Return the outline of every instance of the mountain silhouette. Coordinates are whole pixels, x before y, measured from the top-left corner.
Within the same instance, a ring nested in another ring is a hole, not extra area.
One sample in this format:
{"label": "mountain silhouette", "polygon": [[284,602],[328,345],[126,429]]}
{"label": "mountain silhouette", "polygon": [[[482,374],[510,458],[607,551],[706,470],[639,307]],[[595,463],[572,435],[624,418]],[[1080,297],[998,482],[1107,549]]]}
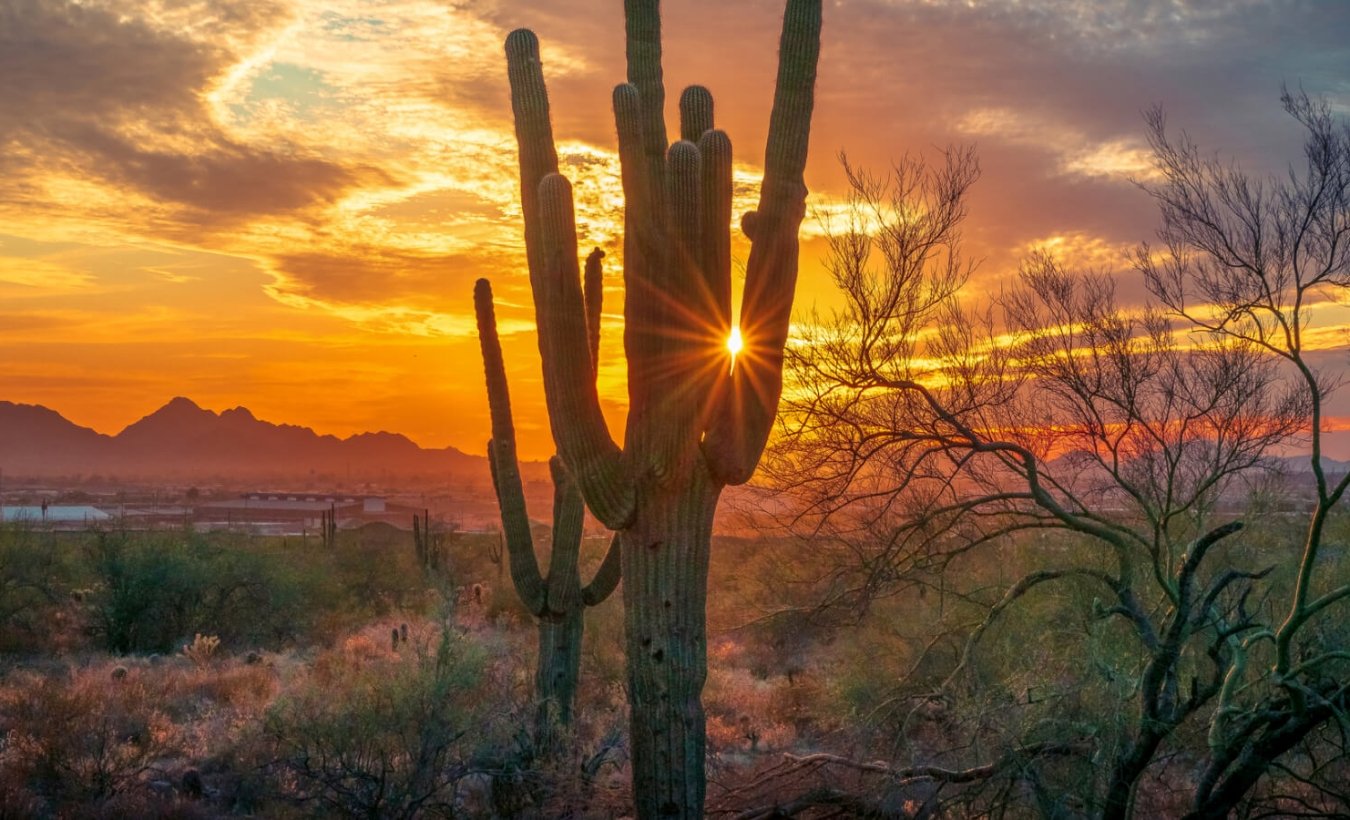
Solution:
{"label": "mountain silhouette", "polygon": [[452,447],[440,449],[422,448],[403,435],[387,432],[360,433],[346,438],[319,434],[307,427],[272,423],[257,419],[247,408],[238,407],[218,413],[202,408],[188,398],[178,397],[111,437],[75,424],[47,407],[0,401],[0,469],[13,476],[51,477],[100,474],[119,477],[199,479],[220,478],[250,479],[334,476],[366,479],[379,477],[463,479],[476,483],[490,481],[485,457],[468,455]]}

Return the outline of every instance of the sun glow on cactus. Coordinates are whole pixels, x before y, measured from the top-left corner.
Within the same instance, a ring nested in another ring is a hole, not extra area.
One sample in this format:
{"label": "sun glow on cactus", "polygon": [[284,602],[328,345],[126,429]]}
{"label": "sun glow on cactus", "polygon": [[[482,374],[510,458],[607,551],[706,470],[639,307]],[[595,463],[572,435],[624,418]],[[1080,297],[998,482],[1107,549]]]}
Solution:
{"label": "sun glow on cactus", "polygon": [[741,332],[739,326],[733,326],[726,341],[726,346],[731,355],[731,367],[734,368],[736,358],[743,349],[743,342]]}

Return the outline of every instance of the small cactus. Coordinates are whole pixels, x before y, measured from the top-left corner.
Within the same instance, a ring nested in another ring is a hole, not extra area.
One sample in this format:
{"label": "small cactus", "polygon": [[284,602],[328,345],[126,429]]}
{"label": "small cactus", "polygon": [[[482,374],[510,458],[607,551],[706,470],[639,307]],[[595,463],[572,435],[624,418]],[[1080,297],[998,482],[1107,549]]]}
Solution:
{"label": "small cactus", "polygon": [[321,542],[325,549],[334,549],[336,545],[337,529],[335,504],[330,503],[329,509],[321,513],[321,528],[320,530]]}
{"label": "small cactus", "polygon": [[[421,516],[413,514],[413,532],[415,556],[418,564],[430,575],[443,577],[448,577],[450,568],[448,550],[445,542],[446,534],[442,532],[433,532],[428,509]],[[454,536],[453,530],[449,535]]]}
{"label": "small cactus", "polygon": [[400,632],[397,628],[391,629],[391,648],[394,652],[398,650],[400,641]]}
{"label": "small cactus", "polygon": [[182,647],[182,654],[198,666],[205,666],[214,656],[220,644],[220,639],[215,636],[196,633],[192,642]]}
{"label": "small cactus", "polygon": [[499,586],[503,580],[506,568],[504,540],[505,540],[503,530],[497,529],[496,538],[494,542],[490,542],[488,548],[488,555],[490,562],[497,568],[497,581]]}
{"label": "small cactus", "polygon": [[114,668],[111,673],[112,679],[118,681],[124,680],[128,675],[128,670],[126,666],[119,665]]}

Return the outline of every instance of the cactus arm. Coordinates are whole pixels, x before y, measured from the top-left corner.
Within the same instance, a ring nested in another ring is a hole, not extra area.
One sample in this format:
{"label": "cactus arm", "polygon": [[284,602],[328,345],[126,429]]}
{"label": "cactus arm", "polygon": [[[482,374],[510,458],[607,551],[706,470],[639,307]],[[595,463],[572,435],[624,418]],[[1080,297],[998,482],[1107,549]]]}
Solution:
{"label": "cactus arm", "polygon": [[527,259],[532,283],[539,274],[542,249],[540,234],[538,190],[540,181],[547,175],[558,171],[558,161],[552,133],[548,98],[543,76],[537,36],[526,28],[510,32],[505,42],[509,81],[519,155],[522,208]]}
{"label": "cactus arm", "polygon": [[[507,380],[505,374],[504,359],[496,326],[494,301],[490,282],[486,279],[480,279],[475,282],[474,297],[475,313],[487,388],[493,441],[515,443],[515,435]],[[494,472],[493,478],[495,487],[500,477]]]}
{"label": "cactus arm", "polygon": [[476,283],[474,295],[479,336],[486,378],[494,438],[488,443],[488,457],[509,555],[511,575],[517,593],[528,610],[536,614],[542,613],[547,602],[545,588],[534,553],[522,484],[515,452],[515,437],[503,359],[496,327],[490,284],[483,278]]}
{"label": "cactus arm", "polygon": [[638,90],[641,99],[642,151],[649,186],[658,200],[655,212],[659,214],[659,191],[663,177],[667,140],[664,112],[664,91],[661,60],[661,28],[659,12],[659,0],[625,0],[626,49],[628,81]]}
{"label": "cactus arm", "polygon": [[663,242],[660,227],[654,220],[655,207],[644,151],[641,95],[636,85],[625,83],[614,87],[613,102],[625,203],[624,265],[624,345],[628,368],[629,411],[625,447],[634,473],[644,472],[651,465],[633,455],[642,450],[652,428],[648,400],[659,377],[660,339],[658,327],[660,293],[654,272],[663,260]]}
{"label": "cactus arm", "polygon": [[783,349],[787,339],[799,254],[797,234],[805,211],[805,187],[803,178],[814,98],[814,84],[820,48],[821,0],[788,0],[780,46],[780,62],[765,157],[765,171],[759,206],[752,224],[752,242],[740,320],[744,349],[721,395],[722,408],[714,414],[704,442],[704,453],[714,477],[727,484],[745,483],[752,474],[767,441],[775,417],[782,386]]}
{"label": "cactus arm", "polygon": [[528,611],[537,616],[545,614],[547,606],[547,590],[535,557],[523,492],[520,491],[520,478],[513,447],[498,441],[490,441],[487,453],[498,476],[498,500],[508,554],[510,575],[517,594]]}
{"label": "cactus arm", "polygon": [[610,436],[602,414],[590,359],[584,303],[581,290],[571,185],[562,175],[550,174],[540,184],[540,213],[544,271],[537,278],[534,292],[547,407],[558,450],[593,514],[607,527],[616,531],[629,526],[636,512],[635,491],[624,464],[621,452]]}
{"label": "cactus arm", "polygon": [[[619,450],[608,435],[594,386],[584,302],[580,289],[570,185],[557,174],[557,160],[549,118],[549,107],[536,36],[522,28],[509,34],[505,45],[521,172],[521,192],[527,256],[543,358],[550,417],[560,450],[597,518],[614,530],[623,527],[633,517],[634,505],[631,483],[624,479]],[[545,201],[545,190],[553,191],[551,201]]]}
{"label": "cactus arm", "polygon": [[[666,267],[671,280],[667,286],[676,301],[687,295],[681,291],[686,289],[700,265],[699,253],[701,236],[700,175],[701,158],[697,146],[692,142],[682,140],[673,144],[668,151],[666,166],[666,181],[669,227],[668,232],[673,243],[676,260]],[[688,305],[677,301],[676,308],[688,309]]]}
{"label": "cactus arm", "polygon": [[704,341],[711,364],[701,372],[699,391],[704,397],[703,413],[700,419],[700,429],[706,432],[712,414],[718,410],[733,363],[726,344],[732,325],[731,298],[731,256],[730,227],[732,211],[732,148],[729,138],[722,130],[705,130],[699,141],[701,159],[701,190],[703,229],[702,268],[704,279],[699,309],[713,319],[704,326],[707,337]]}
{"label": "cactus arm", "polygon": [[590,583],[581,591],[581,600],[587,606],[595,606],[607,599],[617,586],[621,578],[621,552],[619,535],[615,534],[611,541],[606,554]]}
{"label": "cactus arm", "polygon": [[651,346],[655,377],[646,385],[651,392],[645,400],[644,435],[629,447],[637,463],[651,470],[654,477],[662,481],[681,472],[679,461],[689,452],[688,441],[697,439],[696,423],[707,392],[700,389],[697,373],[707,360],[703,347],[707,323],[706,313],[699,310],[703,285],[701,269],[700,159],[697,147],[690,142],[678,141],[671,146],[666,156],[664,181],[666,210],[662,264],[651,271],[655,288],[645,336]]}
{"label": "cactus arm", "polygon": [[547,583],[549,610],[556,613],[565,613],[579,602],[581,593],[578,566],[579,555],[585,509],[581,495],[560,458],[555,455],[549,462],[554,488],[552,544]]}
{"label": "cactus arm", "polygon": [[600,338],[600,326],[603,302],[602,261],[605,255],[603,251],[596,247],[587,257],[584,274],[583,293],[586,316],[588,342],[592,367],[593,377],[598,376],[598,357]]}
{"label": "cactus arm", "polygon": [[724,131],[709,129],[701,136],[698,144],[702,159],[703,247],[704,256],[702,262],[706,283],[705,304],[710,307],[716,319],[717,342],[721,344],[729,333],[731,324],[731,256],[730,227],[732,211],[732,148],[730,140]]}
{"label": "cactus arm", "polygon": [[682,92],[679,103],[682,140],[697,144],[704,133],[713,128],[714,112],[713,98],[706,87],[695,85],[688,87]]}

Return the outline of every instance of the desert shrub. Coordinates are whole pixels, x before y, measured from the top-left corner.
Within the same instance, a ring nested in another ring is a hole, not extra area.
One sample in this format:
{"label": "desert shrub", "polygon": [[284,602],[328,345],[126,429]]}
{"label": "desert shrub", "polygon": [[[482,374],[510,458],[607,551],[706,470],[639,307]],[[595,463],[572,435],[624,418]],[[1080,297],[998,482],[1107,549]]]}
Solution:
{"label": "desert shrub", "polygon": [[429,602],[426,593],[427,585],[411,547],[402,548],[388,545],[376,540],[353,537],[347,540],[340,537],[337,548],[328,555],[330,571],[348,610],[361,613],[363,620],[402,610],[423,611]]}
{"label": "desert shrub", "polygon": [[704,694],[709,746],[715,751],[781,751],[791,748],[797,738],[793,713],[786,707],[793,684],[785,675],[762,676],[740,664],[746,654],[742,648],[724,638],[713,646],[710,652],[711,662]]}
{"label": "desert shrub", "polygon": [[501,771],[502,764],[495,750],[509,746],[509,730],[489,709],[492,698],[484,696],[488,657],[469,640],[447,629],[435,640],[413,638],[406,652],[389,649],[387,628],[381,627],[353,636],[315,660],[304,681],[290,688],[267,713],[264,732],[271,744],[277,788],[283,797],[322,814],[391,818],[452,813],[457,783],[475,771]]}
{"label": "desert shrub", "polygon": [[70,592],[72,568],[68,549],[51,533],[42,532],[21,524],[0,526],[0,651],[51,651],[67,615],[61,606]]}
{"label": "desert shrub", "polygon": [[136,534],[99,532],[92,535],[88,551],[89,565],[98,585],[91,602],[94,628],[110,652],[172,652],[181,648],[196,632],[217,635],[226,646],[273,644],[298,637],[314,617],[309,605],[318,590],[284,562],[257,550],[239,549],[192,534]]}
{"label": "desert shrub", "polygon": [[131,677],[115,680],[103,670],[75,670],[66,677],[45,679],[30,673],[16,673],[0,689],[0,767],[9,786],[21,786],[33,800],[52,806],[96,803],[133,790],[142,783],[154,764],[175,751],[175,732],[170,718],[158,708],[158,697],[142,680]]}

